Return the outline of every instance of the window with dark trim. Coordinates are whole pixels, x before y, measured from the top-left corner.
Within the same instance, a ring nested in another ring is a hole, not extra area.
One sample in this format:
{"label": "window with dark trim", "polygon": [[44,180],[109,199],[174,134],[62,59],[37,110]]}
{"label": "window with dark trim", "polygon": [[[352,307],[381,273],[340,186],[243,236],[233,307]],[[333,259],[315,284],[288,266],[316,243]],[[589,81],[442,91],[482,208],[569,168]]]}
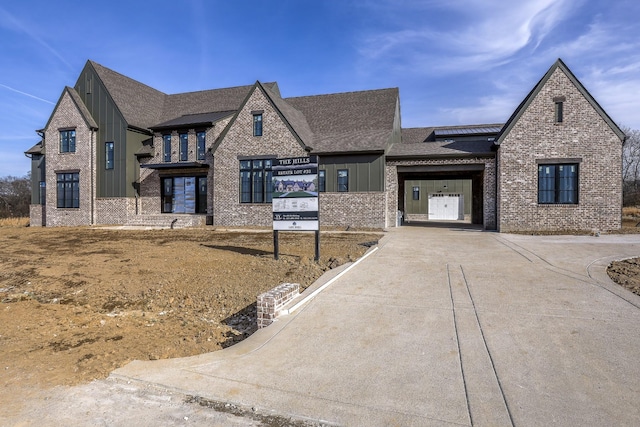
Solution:
{"label": "window with dark trim", "polygon": [[263,132],[263,117],[262,113],[254,113],[253,116],[253,136],[262,136]]}
{"label": "window with dark trim", "polygon": [[324,170],[319,170],[318,173],[318,191],[321,192],[325,192],[326,190],[326,171]]}
{"label": "window with dark trim", "polygon": [[171,162],[171,135],[167,134],[169,135],[163,135],[163,161],[166,162]]}
{"label": "window with dark trim", "polygon": [[272,179],[272,167],[273,159],[249,159],[245,160],[240,160],[240,203],[272,203],[273,184]]}
{"label": "window with dark trim", "polygon": [[46,205],[46,182],[44,181],[40,181],[39,184],[39,204],[42,205]]}
{"label": "window with dark trim", "polygon": [[207,176],[181,176],[179,177],[163,177],[161,180],[161,213],[207,213]]}
{"label": "window with dark trim", "polygon": [[413,186],[412,189],[412,199],[415,200],[420,200],[420,187],[418,186]]}
{"label": "window with dark trim", "polygon": [[197,160],[203,160],[205,159],[206,137],[206,132],[202,131],[196,133],[197,145]]}
{"label": "window with dark trim", "polygon": [[188,159],[188,134],[186,133],[183,133],[179,134],[179,160],[182,161],[187,161]]}
{"label": "window with dark trim", "polygon": [[339,169],[337,172],[337,186],[338,192],[348,192],[349,186],[349,173],[348,169]]}
{"label": "window with dark trim", "polygon": [[60,130],[60,153],[71,152],[76,152],[76,132],[74,128],[70,130]]}
{"label": "window with dark trim", "polygon": [[563,103],[562,101],[559,101],[555,102],[555,122],[558,123],[562,123],[563,121]]}
{"label": "window with dark trim", "polygon": [[105,145],[105,169],[109,170],[114,168],[114,142],[106,142]]}
{"label": "window with dark trim", "polygon": [[73,172],[71,173],[57,173],[57,208],[79,208],[79,172]]}
{"label": "window with dark trim", "polygon": [[579,168],[577,163],[568,163],[564,164],[538,164],[538,204],[578,204],[578,186]]}

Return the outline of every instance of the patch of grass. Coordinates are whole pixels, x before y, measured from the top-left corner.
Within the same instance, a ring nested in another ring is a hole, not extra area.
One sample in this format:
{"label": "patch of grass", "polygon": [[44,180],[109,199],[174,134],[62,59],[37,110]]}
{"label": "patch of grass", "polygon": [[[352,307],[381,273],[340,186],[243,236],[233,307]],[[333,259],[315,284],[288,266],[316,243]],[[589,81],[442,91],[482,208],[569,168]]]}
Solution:
{"label": "patch of grass", "polygon": [[623,217],[636,218],[640,218],[640,207],[623,207],[622,212]]}
{"label": "patch of grass", "polygon": [[30,223],[28,217],[18,217],[14,218],[0,218],[0,227],[28,227]]}

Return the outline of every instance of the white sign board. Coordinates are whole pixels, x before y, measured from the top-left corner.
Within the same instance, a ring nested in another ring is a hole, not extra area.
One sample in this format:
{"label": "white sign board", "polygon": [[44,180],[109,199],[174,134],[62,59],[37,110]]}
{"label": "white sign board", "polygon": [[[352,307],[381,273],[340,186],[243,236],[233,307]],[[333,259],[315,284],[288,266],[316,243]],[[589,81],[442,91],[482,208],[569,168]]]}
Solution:
{"label": "white sign board", "polygon": [[317,156],[293,158],[276,159],[272,167],[273,173],[272,190],[273,222],[273,229],[287,231],[319,231],[318,182],[318,165]]}

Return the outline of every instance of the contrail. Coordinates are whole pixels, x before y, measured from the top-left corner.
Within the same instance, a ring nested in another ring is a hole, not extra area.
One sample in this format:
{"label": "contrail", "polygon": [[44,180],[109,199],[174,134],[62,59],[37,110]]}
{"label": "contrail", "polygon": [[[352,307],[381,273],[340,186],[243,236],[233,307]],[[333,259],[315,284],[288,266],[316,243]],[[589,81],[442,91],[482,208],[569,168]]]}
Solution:
{"label": "contrail", "polygon": [[36,99],[40,101],[45,102],[49,104],[55,105],[55,103],[45,99],[36,96],[22,91],[18,90],[6,85],[0,83],[0,87],[2,87],[14,92],[21,94],[28,97]]}

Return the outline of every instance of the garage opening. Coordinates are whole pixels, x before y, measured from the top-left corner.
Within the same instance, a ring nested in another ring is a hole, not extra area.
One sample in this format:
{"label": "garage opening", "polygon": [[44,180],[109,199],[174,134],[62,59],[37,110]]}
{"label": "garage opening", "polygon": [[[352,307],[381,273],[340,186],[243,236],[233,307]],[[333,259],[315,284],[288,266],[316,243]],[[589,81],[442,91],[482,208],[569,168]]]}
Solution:
{"label": "garage opening", "polygon": [[438,165],[398,166],[399,193],[398,198],[398,210],[402,212],[403,223],[410,224],[449,221],[471,224],[484,225],[484,164],[473,164],[471,165]]}

